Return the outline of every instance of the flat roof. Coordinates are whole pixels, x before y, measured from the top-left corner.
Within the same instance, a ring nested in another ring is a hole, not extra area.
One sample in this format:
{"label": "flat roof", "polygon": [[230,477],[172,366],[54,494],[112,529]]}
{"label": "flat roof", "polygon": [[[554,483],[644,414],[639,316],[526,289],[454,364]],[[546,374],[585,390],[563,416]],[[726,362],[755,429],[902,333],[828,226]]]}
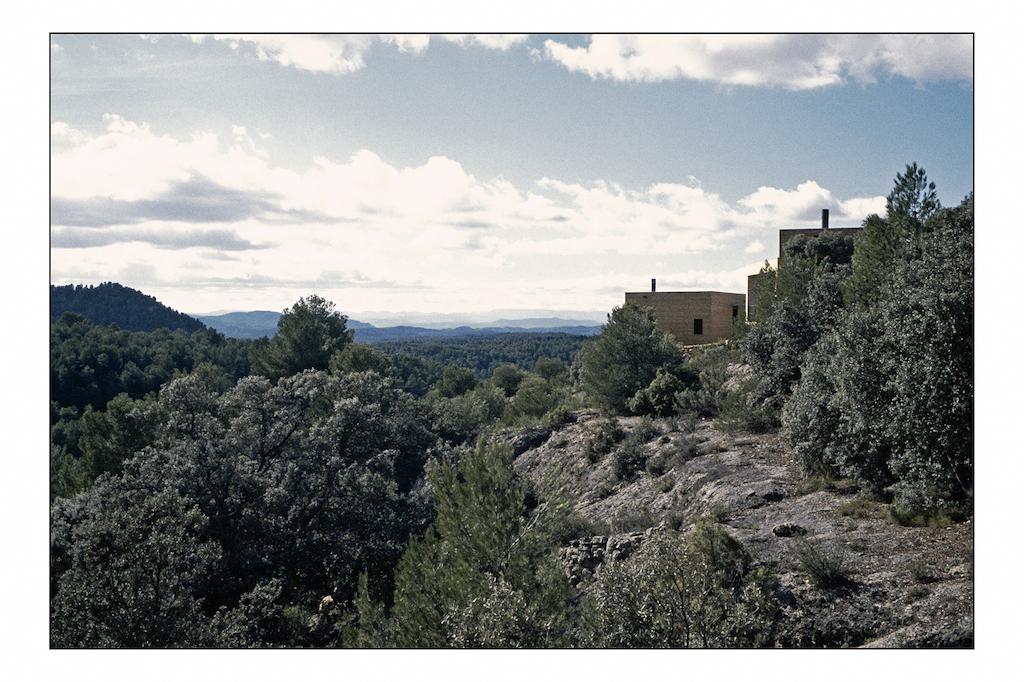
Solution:
{"label": "flat roof", "polygon": [[787,227],[777,228],[781,231],[793,231],[800,230],[804,231],[809,230],[827,231],[832,230],[838,230],[863,229],[862,226],[831,226],[824,228],[819,226],[815,227]]}
{"label": "flat roof", "polygon": [[694,293],[713,294],[744,295],[744,293],[712,290],[684,291],[642,291],[624,292],[628,294],[673,294]]}

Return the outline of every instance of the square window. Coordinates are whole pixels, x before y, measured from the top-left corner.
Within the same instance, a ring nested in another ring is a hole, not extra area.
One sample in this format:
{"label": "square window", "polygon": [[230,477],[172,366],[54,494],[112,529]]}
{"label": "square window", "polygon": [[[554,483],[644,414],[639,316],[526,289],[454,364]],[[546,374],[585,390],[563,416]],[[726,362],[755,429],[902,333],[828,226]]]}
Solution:
{"label": "square window", "polygon": [[698,318],[693,320],[693,335],[703,335],[703,320]]}
{"label": "square window", "polygon": [[737,318],[739,314],[739,306],[737,305],[733,305],[732,308],[732,316],[733,318]]}

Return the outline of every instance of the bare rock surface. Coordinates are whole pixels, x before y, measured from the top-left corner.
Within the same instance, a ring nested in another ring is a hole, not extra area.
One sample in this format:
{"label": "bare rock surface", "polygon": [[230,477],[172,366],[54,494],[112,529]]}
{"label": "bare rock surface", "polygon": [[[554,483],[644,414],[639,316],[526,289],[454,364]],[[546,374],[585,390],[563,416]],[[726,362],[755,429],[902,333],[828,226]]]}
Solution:
{"label": "bare rock surface", "polygon": [[[684,530],[702,516],[712,516],[746,547],[757,563],[771,569],[779,578],[779,595],[785,605],[785,644],[789,646],[954,647],[973,645],[973,532],[971,521],[942,528],[904,528],[889,521],[886,504],[861,497],[853,485],[812,490],[777,434],[727,434],[702,421],[691,430],[668,419],[655,422],[658,431],[643,447],[647,456],[667,463],[653,471],[641,471],[631,480],[616,480],[610,453],[593,462],[587,459],[587,440],[598,424],[597,415],[587,414],[545,436],[533,434],[515,461],[516,470],[539,486],[560,485],[567,490],[579,514],[606,534],[575,541],[562,552],[574,584],[594,574],[612,555],[626,557],[640,545],[648,529],[662,525]],[[801,542],[842,561],[849,579],[841,588],[823,589],[812,585],[799,557]],[[620,418],[619,424],[627,434],[641,426],[638,418]]]}

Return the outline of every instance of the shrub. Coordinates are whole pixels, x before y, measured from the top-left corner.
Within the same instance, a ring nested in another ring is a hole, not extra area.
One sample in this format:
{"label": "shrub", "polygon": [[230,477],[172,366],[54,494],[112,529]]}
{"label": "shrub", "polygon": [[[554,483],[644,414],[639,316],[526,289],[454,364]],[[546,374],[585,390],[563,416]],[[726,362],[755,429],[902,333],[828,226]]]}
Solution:
{"label": "shrub", "polygon": [[526,378],[526,374],[513,364],[505,363],[496,367],[493,371],[491,378],[493,385],[502,390],[508,398],[515,395],[522,381]]}
{"label": "shrub", "polygon": [[889,518],[895,523],[901,526],[915,527],[946,528],[953,524],[956,517],[939,510],[930,509],[908,508],[894,504],[889,509]]}
{"label": "shrub", "polygon": [[795,555],[800,565],[814,586],[823,589],[842,587],[850,583],[845,563],[845,549],[833,554],[820,549],[811,543],[801,540],[795,544]]}
{"label": "shrub", "polygon": [[565,364],[561,359],[553,357],[542,357],[537,360],[533,368],[533,373],[555,384],[563,384],[569,379],[569,371]]}
{"label": "shrub", "polygon": [[674,477],[670,475],[659,477],[655,488],[661,493],[665,494],[670,492],[674,489],[676,482]]}
{"label": "shrub", "polygon": [[658,430],[650,419],[645,418],[639,422],[625,438],[613,455],[612,471],[616,479],[620,481],[632,480],[638,474],[646,468],[648,457],[648,452],[645,445],[659,434]]}
{"label": "shrub", "polygon": [[599,421],[596,427],[586,439],[584,451],[589,462],[596,463],[611,451],[622,439],[624,434],[616,419],[612,418]]}
{"label": "shrub", "polygon": [[649,510],[644,508],[625,511],[619,511],[606,521],[606,534],[611,535],[644,531],[653,527],[658,523]]}
{"label": "shrub", "polygon": [[908,564],[908,571],[913,581],[917,583],[927,583],[935,580],[931,570],[926,561],[922,559],[916,559]]}
{"label": "shrub", "polygon": [[648,386],[638,391],[627,403],[629,410],[634,414],[661,417],[671,416],[678,411],[677,395],[687,388],[686,384],[675,374],[662,367]]}
{"label": "shrub", "polygon": [[451,365],[444,368],[441,379],[435,387],[436,392],[441,396],[447,398],[452,398],[463,394],[472,389],[476,386],[477,380],[471,369]]}
{"label": "shrub", "polygon": [[359,343],[350,343],[332,355],[329,364],[329,368],[332,373],[344,373],[372,371],[385,377],[393,373],[393,363],[388,356],[368,345]]}
{"label": "shrub", "polygon": [[852,311],[807,354],[800,382],[783,411],[783,432],[807,472],[849,476],[871,489],[891,491],[899,518],[956,516],[970,509],[973,482],[973,198],[968,198],[959,208],[940,211],[929,223],[914,257],[891,264],[891,274],[870,304]]}
{"label": "shrub", "polygon": [[554,408],[559,403],[560,395],[548,381],[537,376],[528,376],[521,382],[515,396],[511,401],[509,408],[510,415],[514,419],[525,417],[530,418],[537,418],[541,417]]}
{"label": "shrub", "polygon": [[590,646],[638,648],[645,647],[716,647],[771,646],[779,607],[772,595],[772,581],[764,570],[752,568],[750,558],[739,543],[712,522],[701,520],[686,537],[668,529],[654,532],[631,557],[623,561],[613,561],[603,568],[583,601],[583,642]]}
{"label": "shrub", "polygon": [[612,462],[612,473],[617,481],[628,481],[633,479],[645,468],[647,460],[647,454],[642,444],[632,439],[627,439],[621,446],[614,451]]}

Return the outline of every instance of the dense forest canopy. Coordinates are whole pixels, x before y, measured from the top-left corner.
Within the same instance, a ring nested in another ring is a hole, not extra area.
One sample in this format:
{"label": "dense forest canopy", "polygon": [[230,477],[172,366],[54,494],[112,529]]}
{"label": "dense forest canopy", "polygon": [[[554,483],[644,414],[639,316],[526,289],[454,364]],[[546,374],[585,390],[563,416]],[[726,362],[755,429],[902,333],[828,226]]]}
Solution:
{"label": "dense forest canopy", "polygon": [[[647,458],[641,445],[658,433],[651,420],[712,420],[724,430],[780,431],[809,478],[844,479],[890,503],[895,523],[916,524],[969,517],[973,492],[973,195],[950,209],[939,206],[924,170],[912,165],[896,179],[886,216],[869,216],[859,237],[804,236],[789,243],[779,269],[767,268],[758,323],[738,326],[739,340],[685,352],[659,331],[649,309],[628,305],[611,311],[599,337],[589,339],[561,334],[510,334],[439,341],[356,344],[347,317],[318,295],[301,299],[279,317],[275,338],[241,342],[207,329],[128,331],[65,313],[51,324],[51,642],[58,647],[239,646],[785,646],[776,580],[712,518],[698,519],[686,532],[661,527],[630,560],[612,564],[582,587],[569,582],[559,557],[568,542],[597,533],[572,510],[558,481],[534,485],[514,472],[510,436],[553,431],[588,411],[604,415],[585,445],[587,460],[609,458],[617,481],[665,471],[674,462]],[[616,424],[623,414],[641,419],[627,437]]]}
{"label": "dense forest canopy", "polygon": [[171,309],[150,296],[139,291],[113,282],[106,282],[95,286],[79,285],[50,286],[50,316],[51,324],[65,313],[75,313],[99,325],[114,325],[124,330],[139,331],[150,331],[159,329],[178,330],[192,332],[204,329],[203,323],[190,316]]}

